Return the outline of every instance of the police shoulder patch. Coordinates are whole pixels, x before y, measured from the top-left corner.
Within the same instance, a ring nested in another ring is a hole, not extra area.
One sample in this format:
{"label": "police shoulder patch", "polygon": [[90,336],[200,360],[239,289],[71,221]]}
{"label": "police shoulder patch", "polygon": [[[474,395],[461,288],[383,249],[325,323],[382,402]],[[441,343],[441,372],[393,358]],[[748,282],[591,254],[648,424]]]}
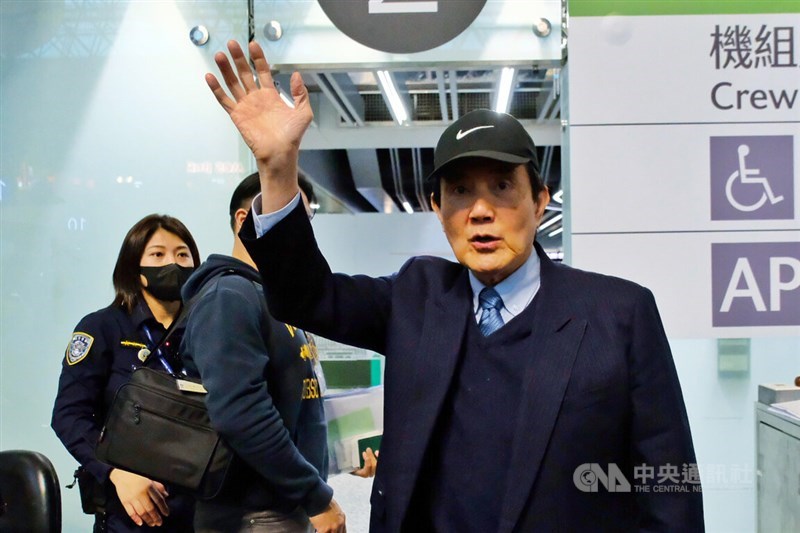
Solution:
{"label": "police shoulder patch", "polygon": [[88,354],[95,339],[89,334],[82,332],[74,332],[69,345],[66,351],[66,360],[69,365],[73,365],[84,359]]}

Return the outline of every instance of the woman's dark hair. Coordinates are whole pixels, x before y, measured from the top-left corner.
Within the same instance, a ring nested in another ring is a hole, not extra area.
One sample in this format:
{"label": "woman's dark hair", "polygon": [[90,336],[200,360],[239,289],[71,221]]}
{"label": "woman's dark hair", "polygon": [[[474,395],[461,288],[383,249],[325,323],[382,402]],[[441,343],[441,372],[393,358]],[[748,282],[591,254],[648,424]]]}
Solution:
{"label": "woman's dark hair", "polygon": [[[524,164],[529,177],[534,202],[538,201],[538,196],[541,191],[545,189],[545,184],[537,168],[536,164],[532,162]],[[440,172],[430,180],[431,186],[431,191],[433,195],[433,200],[437,205],[441,205],[441,172]],[[498,164],[507,166],[509,171],[519,165],[513,163],[506,163],[498,162]]]}
{"label": "woman's dark hair", "polygon": [[140,264],[146,245],[154,233],[159,229],[163,229],[179,237],[189,248],[195,266],[200,265],[200,257],[195,241],[186,226],[179,220],[173,217],[166,215],[151,214],[141,219],[129,230],[122,243],[114,269],[112,278],[115,291],[115,297],[112,305],[121,305],[130,313],[137,304],[141,296]]}

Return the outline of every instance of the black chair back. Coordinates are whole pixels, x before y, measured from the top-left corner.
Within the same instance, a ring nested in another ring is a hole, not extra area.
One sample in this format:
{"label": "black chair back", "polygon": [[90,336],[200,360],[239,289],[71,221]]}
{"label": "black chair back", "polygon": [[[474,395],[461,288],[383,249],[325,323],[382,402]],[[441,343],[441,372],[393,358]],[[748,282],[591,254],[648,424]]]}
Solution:
{"label": "black chair back", "polygon": [[61,529],[61,496],[57,474],[51,462],[43,455],[37,452],[20,450],[0,451],[0,531],[4,533],[28,532],[33,533],[59,533]]}

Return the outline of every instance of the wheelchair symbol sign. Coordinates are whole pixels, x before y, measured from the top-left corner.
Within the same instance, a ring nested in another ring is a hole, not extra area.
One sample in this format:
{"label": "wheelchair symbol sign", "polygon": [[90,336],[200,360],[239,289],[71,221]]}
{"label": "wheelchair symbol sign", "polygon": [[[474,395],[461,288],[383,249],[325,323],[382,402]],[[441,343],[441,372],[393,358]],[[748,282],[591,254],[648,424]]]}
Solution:
{"label": "wheelchair symbol sign", "polygon": [[[726,183],[726,187],[725,191],[728,200],[733,207],[740,211],[746,212],[755,211],[764,205],[766,201],[775,204],[785,199],[784,196],[778,196],[774,194],[770,185],[767,177],[759,175],[760,171],[757,169],[747,168],[746,159],[750,152],[749,145],[743,144],[737,148],[739,163],[739,168],[731,174]],[[744,205],[738,202],[735,197],[734,190],[734,186],[738,183],[745,185],[759,185],[763,187],[763,191],[759,199],[753,203]]]}
{"label": "wheelchair symbol sign", "polygon": [[793,136],[752,136],[748,137],[710,137],[711,191],[711,220],[763,220],[792,219],[794,215],[794,187]]}

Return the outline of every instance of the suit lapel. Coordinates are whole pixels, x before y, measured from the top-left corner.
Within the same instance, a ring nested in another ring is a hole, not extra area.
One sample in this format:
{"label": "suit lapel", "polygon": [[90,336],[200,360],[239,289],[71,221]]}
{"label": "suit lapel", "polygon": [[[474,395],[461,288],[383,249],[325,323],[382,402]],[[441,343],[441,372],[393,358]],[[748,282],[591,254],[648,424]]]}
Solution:
{"label": "suit lapel", "polygon": [[404,451],[403,469],[398,476],[398,485],[393,493],[398,497],[397,508],[406,511],[416,484],[428,444],[433,433],[436,421],[451,385],[465,333],[467,321],[471,316],[472,297],[467,278],[467,273],[464,269],[456,278],[452,286],[438,298],[430,299],[426,305],[420,347],[411,364],[416,370],[410,384],[412,408],[407,409],[401,434]]}
{"label": "suit lapel", "polygon": [[541,286],[536,298],[537,302],[532,333],[528,340],[526,349],[532,354],[523,370],[522,401],[519,408],[511,451],[511,457],[499,530],[503,532],[512,531],[525,507],[538,474],[542,460],[554,427],[577,353],[587,325],[585,320],[574,317],[569,308],[569,286],[562,281],[559,270],[536,244],[541,262]]}

